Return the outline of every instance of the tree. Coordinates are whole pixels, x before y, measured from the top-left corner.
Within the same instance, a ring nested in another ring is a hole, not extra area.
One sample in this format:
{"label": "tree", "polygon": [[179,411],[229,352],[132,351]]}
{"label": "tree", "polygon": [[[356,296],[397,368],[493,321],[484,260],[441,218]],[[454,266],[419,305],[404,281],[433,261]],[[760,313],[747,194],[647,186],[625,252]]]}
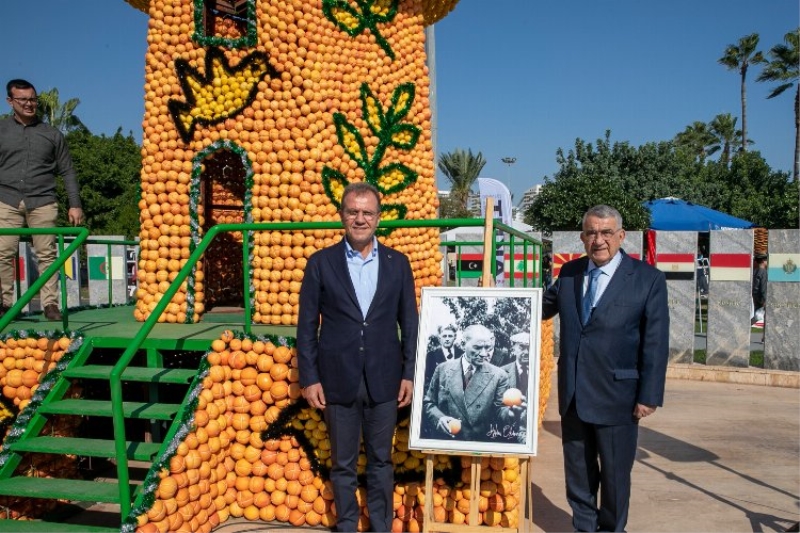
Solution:
{"label": "tree", "polygon": [[457,148],[454,152],[441,154],[438,163],[438,167],[451,184],[450,197],[456,206],[468,213],[468,200],[473,186],[486,162],[481,152],[474,156],[471,149],[467,152]]}
{"label": "tree", "polygon": [[[82,202],[87,226],[93,234],[107,235],[111,234],[122,235],[131,238],[139,233],[139,212],[141,159],[140,148],[131,135],[124,136],[119,129],[113,136],[96,136],[84,131],[76,131],[69,133],[66,137],[80,185]],[[63,210],[67,202],[63,198],[59,203]],[[60,224],[65,223],[66,219],[64,211]]]}
{"label": "tree", "polygon": [[715,135],[709,131],[708,126],[705,122],[696,121],[691,125],[686,127],[684,131],[677,134],[674,140],[676,146],[686,150],[693,154],[702,164],[709,153],[709,147],[715,143]]}
{"label": "tree", "polygon": [[722,193],[711,207],[755,223],[757,226],[769,228],[796,228],[798,223],[798,210],[799,182],[791,180],[788,172],[773,171],[757,151],[737,154],[733,158],[729,169],[722,169],[719,177],[723,184]]}
{"label": "tree", "polygon": [[562,149],[557,150],[557,160],[561,168],[556,173],[553,180],[546,178],[544,186],[524,215],[525,221],[536,229],[548,233],[555,231],[576,231],[581,229],[582,217],[586,210],[598,204],[610,205],[621,212],[626,229],[645,229],[649,224],[650,219],[649,212],[641,205],[642,200],[626,192],[620,174],[620,167],[633,167],[635,155],[627,144],[611,147],[609,130],[604,139],[598,139],[596,148],[580,139],[576,139],[575,148],[565,155]]}
{"label": "tree", "polygon": [[762,82],[766,81],[779,83],[767,97],[769,99],[774,98],[793,86],[797,85],[794,101],[795,131],[796,129],[794,154],[793,177],[796,182],[800,177],[800,82],[800,31],[800,27],[797,31],[787,33],[784,37],[785,44],[778,44],[772,47],[769,52],[771,59],[756,81]]}
{"label": "tree", "polygon": [[74,98],[68,100],[62,104],[59,98],[59,90],[56,88],[38,94],[38,104],[37,114],[40,120],[50,125],[59,130],[64,134],[74,131],[89,131],[74,111],[80,103],[80,99]]}
{"label": "tree", "polygon": [[756,50],[759,42],[759,37],[758,33],[754,33],[739,39],[738,44],[731,44],[727,46],[722,57],[717,61],[729,70],[738,70],[741,78],[741,86],[740,91],[741,97],[742,119],[742,141],[741,150],[746,152],[747,146],[746,89],[746,77],[748,69],[751,64],[757,64],[766,62],[761,51]]}
{"label": "tree", "polygon": [[[743,131],[736,128],[737,117],[734,117],[729,113],[717,115],[709,124],[709,130],[714,137],[714,142],[709,149],[709,155],[721,150],[720,163],[727,166],[730,160],[733,149],[741,148]],[[752,144],[752,140],[747,142]]]}

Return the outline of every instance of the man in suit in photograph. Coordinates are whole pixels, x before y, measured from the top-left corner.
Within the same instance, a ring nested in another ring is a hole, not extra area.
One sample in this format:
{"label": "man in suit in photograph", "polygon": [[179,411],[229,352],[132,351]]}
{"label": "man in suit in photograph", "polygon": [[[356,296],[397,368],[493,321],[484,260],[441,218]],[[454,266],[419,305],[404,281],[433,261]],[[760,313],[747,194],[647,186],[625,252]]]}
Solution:
{"label": "man in suit in photograph", "polygon": [[640,420],[654,413],[663,403],[668,353],[669,314],[665,275],[646,263],[630,258],[621,248],[625,235],[621,214],[610,206],[600,205],[588,210],[583,216],[581,237],[587,256],[563,264],[557,281],[543,295],[543,320],[560,314],[560,355],[558,361],[558,392],[567,495],[573,514],[573,526],[576,531],[624,531],[629,509],[631,473],[637,448],[638,426]]}
{"label": "man in suit in photograph", "polygon": [[526,439],[526,417],[528,402],[528,393],[530,350],[530,334],[522,332],[511,336],[511,351],[514,361],[501,368],[509,375],[509,388],[520,390],[522,403],[514,408],[517,419],[505,432],[509,440],[513,442],[524,443]]}
{"label": "man in suit in photograph", "polygon": [[455,345],[457,330],[455,326],[451,324],[439,326],[437,333],[439,344],[436,348],[428,352],[426,357],[425,372],[425,384],[429,383],[435,369],[441,363],[454,359],[460,358],[464,352],[459,346]]}
{"label": "man in suit in photograph", "polygon": [[374,187],[363,181],[347,185],[343,193],[340,214],[346,234],[341,242],[313,254],[308,260],[300,293],[297,338],[299,374],[304,397],[312,407],[323,410],[331,444],[332,469],[330,474],[338,518],[336,531],[356,531],[360,512],[356,497],[357,463],[362,435],[366,453],[367,506],[371,531],[390,531],[393,513],[393,466],[391,454],[398,409],[409,404],[412,396],[418,316],[412,269],[404,254],[378,243],[375,233],[380,217],[380,195]]}
{"label": "man in suit in photograph", "polygon": [[508,376],[505,371],[489,363],[495,340],[494,334],[483,325],[475,324],[464,329],[464,356],[441,364],[436,368],[423,400],[424,422],[432,431],[434,438],[456,438],[460,440],[489,442],[499,440],[500,430],[513,416],[508,407],[503,405],[503,394],[508,388]]}

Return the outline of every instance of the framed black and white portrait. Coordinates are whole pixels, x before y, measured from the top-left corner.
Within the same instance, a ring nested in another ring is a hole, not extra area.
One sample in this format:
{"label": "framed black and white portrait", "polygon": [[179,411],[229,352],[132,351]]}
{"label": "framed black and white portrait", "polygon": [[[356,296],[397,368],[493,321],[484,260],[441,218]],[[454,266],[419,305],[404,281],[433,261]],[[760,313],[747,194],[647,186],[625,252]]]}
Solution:
{"label": "framed black and white portrait", "polygon": [[538,419],[541,303],[542,289],[526,288],[425,287],[422,291],[411,425],[410,448],[423,450],[460,451],[493,454],[522,454],[535,455],[537,446],[537,423]]}

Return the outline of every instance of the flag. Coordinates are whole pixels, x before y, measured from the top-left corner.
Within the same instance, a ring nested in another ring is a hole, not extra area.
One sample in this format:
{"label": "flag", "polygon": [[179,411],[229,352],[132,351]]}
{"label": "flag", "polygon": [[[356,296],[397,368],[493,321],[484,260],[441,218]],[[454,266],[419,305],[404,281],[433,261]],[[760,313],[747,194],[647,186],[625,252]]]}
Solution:
{"label": "flag", "polygon": [[457,267],[459,272],[459,276],[465,278],[473,278],[481,276],[483,267],[483,254],[475,254],[465,253],[457,256],[458,258],[458,262]]}
{"label": "flag", "polygon": [[694,254],[688,253],[656,253],[656,268],[664,272],[667,280],[693,280],[695,273],[695,258]]}
{"label": "flag", "polygon": [[559,276],[561,267],[568,262],[579,258],[584,256],[586,253],[557,253],[553,255],[552,270],[552,278],[554,282]]}
{"label": "flag", "polygon": [[64,264],[64,274],[67,279],[73,280],[77,279],[78,271],[79,271],[78,264],[78,258],[77,254],[73,254]]}
{"label": "flag", "polygon": [[710,270],[710,281],[745,281],[749,282],[751,279],[751,272],[752,260],[750,254],[720,253],[711,253],[709,258]]}
{"label": "flag", "polygon": [[768,278],[769,282],[800,282],[800,254],[782,253],[770,253],[768,256]]}
{"label": "flag", "polygon": [[[93,257],[88,257],[88,274],[89,280],[108,280],[108,275],[107,258],[104,256],[97,256]],[[111,260],[112,279],[117,280],[121,280],[125,279],[125,275],[123,259],[122,257],[112,257]]]}
{"label": "flag", "polygon": [[[514,267],[514,279],[521,279],[524,277],[531,279],[538,277],[538,273],[535,270],[536,261],[537,257],[536,254],[528,254],[526,259],[524,254],[519,253],[514,255],[513,267]],[[503,271],[505,279],[509,279],[511,275],[511,261],[510,254],[505,254],[505,262]]]}

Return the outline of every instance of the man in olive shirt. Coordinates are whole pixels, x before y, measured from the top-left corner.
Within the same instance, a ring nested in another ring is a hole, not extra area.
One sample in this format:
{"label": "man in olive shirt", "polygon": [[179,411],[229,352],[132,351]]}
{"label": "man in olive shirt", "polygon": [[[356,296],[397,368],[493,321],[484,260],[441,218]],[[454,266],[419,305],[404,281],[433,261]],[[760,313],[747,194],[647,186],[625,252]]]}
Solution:
{"label": "man in olive shirt", "polygon": [[[12,109],[12,117],[0,120],[0,228],[51,228],[56,226],[58,210],[55,188],[57,174],[63,177],[69,201],[68,220],[73,225],[82,224],[83,216],[77,179],[65,139],[58,130],[38,120],[36,113],[38,103],[36,89],[26,80],[16,79],[7,83],[7,100]],[[19,240],[19,236],[0,236],[0,317],[14,302],[14,262]],[[34,235],[32,239],[40,274],[56,260],[55,235]],[[58,302],[58,276],[53,276],[43,287],[40,294],[45,316],[48,320],[61,320]]]}

